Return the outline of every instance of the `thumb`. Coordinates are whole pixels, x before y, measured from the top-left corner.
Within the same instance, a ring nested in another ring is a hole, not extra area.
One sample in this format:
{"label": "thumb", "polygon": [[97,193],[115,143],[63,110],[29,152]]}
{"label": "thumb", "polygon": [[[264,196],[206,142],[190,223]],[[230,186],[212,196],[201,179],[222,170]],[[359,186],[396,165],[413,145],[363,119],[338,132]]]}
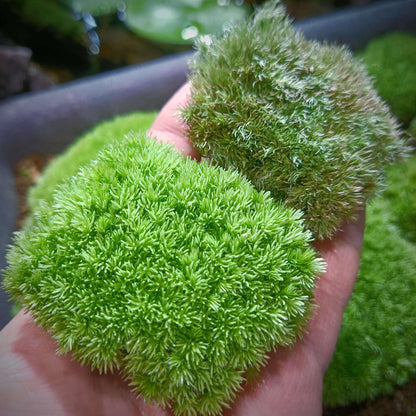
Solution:
{"label": "thumb", "polygon": [[187,128],[185,124],[180,118],[178,113],[181,108],[185,106],[190,99],[191,95],[190,88],[190,84],[186,83],[179,89],[165,105],[160,112],[148,132],[149,136],[152,137],[161,142],[171,144],[184,155],[199,160],[200,158],[190,142],[186,133]]}

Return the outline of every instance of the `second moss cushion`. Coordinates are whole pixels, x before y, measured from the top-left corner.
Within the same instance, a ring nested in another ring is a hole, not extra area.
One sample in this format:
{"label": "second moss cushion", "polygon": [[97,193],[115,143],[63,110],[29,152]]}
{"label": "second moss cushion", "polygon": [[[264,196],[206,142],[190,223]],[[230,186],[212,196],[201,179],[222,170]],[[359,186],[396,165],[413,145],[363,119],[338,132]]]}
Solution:
{"label": "second moss cushion", "polygon": [[246,25],[239,25],[220,37],[202,38],[198,44],[198,53],[192,68],[192,98],[182,114],[189,127],[189,137],[199,153],[222,167],[237,169],[251,181],[257,189],[270,191],[273,197],[303,211],[307,227],[320,239],[332,236],[344,220],[353,218],[358,207],[374,196],[383,182],[385,166],[406,152],[395,121],[390,114],[388,108],[377,95],[363,65],[344,48],[307,40],[293,28],[282,6],[276,1],[271,1]]}

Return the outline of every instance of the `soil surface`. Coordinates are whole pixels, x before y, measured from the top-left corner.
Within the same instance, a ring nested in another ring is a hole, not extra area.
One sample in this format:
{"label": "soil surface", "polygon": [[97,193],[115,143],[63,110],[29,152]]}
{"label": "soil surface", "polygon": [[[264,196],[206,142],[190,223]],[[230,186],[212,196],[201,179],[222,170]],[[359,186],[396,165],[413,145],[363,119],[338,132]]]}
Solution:
{"label": "soil surface", "polygon": [[[325,408],[323,412],[323,416],[416,416],[416,378],[399,388],[398,388],[391,394],[382,396],[376,399],[366,401],[362,403],[336,407],[332,408]],[[18,195],[19,207],[18,228],[22,226],[25,218],[28,214],[27,193],[29,188],[35,184],[45,166],[54,157],[51,155],[31,155],[17,162],[15,169],[15,178]]]}
{"label": "soil surface", "polygon": [[17,222],[17,228],[22,228],[25,219],[29,212],[29,209],[27,201],[27,195],[29,188],[35,184],[44,168],[53,157],[53,155],[31,155],[18,161],[15,167],[15,181],[18,198],[19,212]]}
{"label": "soil surface", "polygon": [[413,379],[403,386],[398,388],[391,394],[382,396],[373,400],[369,400],[359,404],[353,404],[346,406],[341,406],[333,408],[328,408],[324,409],[323,416],[416,416],[416,379]]}

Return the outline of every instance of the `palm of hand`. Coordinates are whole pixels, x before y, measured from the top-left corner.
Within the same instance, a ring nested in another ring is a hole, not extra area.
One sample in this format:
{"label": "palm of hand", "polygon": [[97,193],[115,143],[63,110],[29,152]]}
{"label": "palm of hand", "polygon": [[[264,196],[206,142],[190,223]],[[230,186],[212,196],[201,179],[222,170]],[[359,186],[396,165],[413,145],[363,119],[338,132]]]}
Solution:
{"label": "palm of hand", "polygon": [[[342,314],[351,294],[358,269],[364,226],[364,210],[358,214],[358,222],[346,224],[331,240],[317,243],[316,247],[327,262],[327,272],[319,278],[315,292],[315,301],[318,307],[304,337],[291,349],[282,348],[271,354],[268,364],[257,377],[256,381],[248,384],[230,409],[225,410],[224,415],[268,416],[273,415],[319,415],[322,411],[322,380],[334,350],[342,319]],[[100,374],[82,366],[68,355],[55,355],[56,345],[47,333],[35,326],[30,316],[20,312],[0,334],[0,414],[15,415],[26,414],[30,411],[30,415],[125,415],[168,416],[170,412],[136,397],[118,374]],[[161,112],[149,133],[159,140],[172,143],[187,156],[199,158],[184,135],[184,126],[176,119],[176,110],[186,102],[190,87],[186,84],[172,99]]]}

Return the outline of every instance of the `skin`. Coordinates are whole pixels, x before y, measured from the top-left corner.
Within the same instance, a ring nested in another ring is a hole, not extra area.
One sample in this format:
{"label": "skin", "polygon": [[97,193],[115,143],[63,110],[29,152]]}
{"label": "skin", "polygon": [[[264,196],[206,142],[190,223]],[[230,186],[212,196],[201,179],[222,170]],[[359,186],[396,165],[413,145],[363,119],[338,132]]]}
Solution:
{"label": "skin", "polygon": [[[330,240],[316,242],[315,246],[327,263],[327,271],[318,279],[315,294],[316,309],[305,334],[292,348],[281,348],[271,353],[268,363],[255,379],[246,384],[229,409],[224,410],[224,416],[304,416],[322,415],[322,400],[323,378],[334,351],[342,320],[342,316],[352,292],[358,270],[365,222],[365,213],[363,209],[358,212],[356,221],[345,223],[341,230]],[[36,326],[29,313],[22,311],[0,332],[0,415],[62,416],[67,415],[88,416],[92,415],[157,416],[169,416],[170,412],[154,404],[148,404],[141,398],[131,393],[127,382],[118,374],[101,374],[82,366],[71,358],[70,354],[56,355],[56,343],[47,332]],[[177,110],[189,99],[189,85],[185,84],[172,98],[161,111],[149,132],[151,136],[161,141],[171,143],[186,156],[200,159],[184,135],[187,128],[178,119]]]}

